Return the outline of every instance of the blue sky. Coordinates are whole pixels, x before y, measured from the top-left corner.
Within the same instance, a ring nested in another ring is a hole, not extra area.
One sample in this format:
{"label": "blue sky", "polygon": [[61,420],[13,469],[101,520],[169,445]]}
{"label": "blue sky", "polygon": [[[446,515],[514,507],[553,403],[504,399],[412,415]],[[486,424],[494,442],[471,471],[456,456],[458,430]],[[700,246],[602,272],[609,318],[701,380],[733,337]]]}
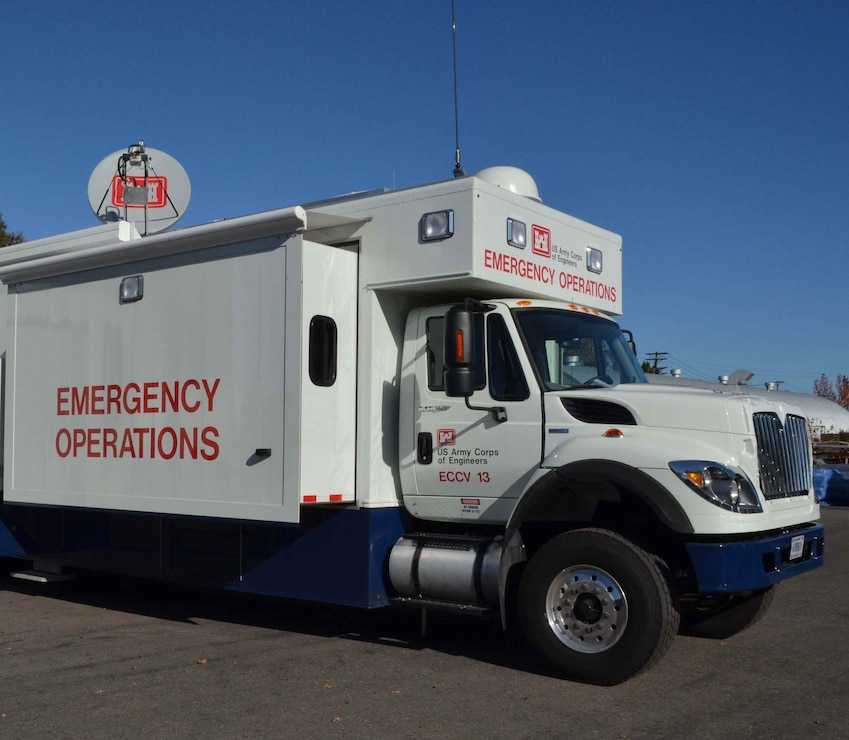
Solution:
{"label": "blue sky", "polygon": [[[849,333],[845,317],[849,266],[849,2],[762,0],[697,2],[456,0],[462,164],[469,173],[500,163],[522,167],[534,175],[545,203],[623,235],[625,326],[635,332],[640,352],[669,352],[668,365],[705,380],[743,367],[756,372],[753,384],[782,379],[785,389],[809,392],[819,374],[849,373]],[[182,226],[378,187],[405,187],[451,177],[454,143],[450,0],[391,2],[300,2],[245,0],[239,4],[149,0],[136,7],[98,0],[49,2],[5,3],[0,13],[0,100],[0,210],[10,228],[34,239],[97,224],[87,204],[88,176],[102,158],[139,140],[180,160],[192,180],[192,200]]]}

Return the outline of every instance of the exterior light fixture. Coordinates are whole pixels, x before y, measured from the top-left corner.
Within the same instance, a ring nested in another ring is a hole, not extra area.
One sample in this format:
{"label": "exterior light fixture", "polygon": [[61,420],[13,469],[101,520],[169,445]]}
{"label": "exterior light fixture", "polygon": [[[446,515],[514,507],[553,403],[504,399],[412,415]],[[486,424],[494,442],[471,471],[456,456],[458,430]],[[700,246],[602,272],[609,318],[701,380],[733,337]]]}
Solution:
{"label": "exterior light fixture", "polygon": [[119,304],[131,303],[139,301],[143,298],[144,288],[144,279],[142,274],[123,278],[120,285],[119,296]]}
{"label": "exterior light fixture", "polygon": [[525,223],[508,217],[507,222],[507,241],[509,245],[522,249],[526,248],[527,242],[527,229]]}
{"label": "exterior light fixture", "polygon": [[421,241],[425,242],[443,240],[453,236],[454,230],[454,212],[450,209],[424,214],[420,221],[420,233]]}
{"label": "exterior light fixture", "polygon": [[601,250],[591,247],[587,247],[586,252],[586,259],[587,269],[591,272],[598,274],[602,273],[603,265],[603,254]]}

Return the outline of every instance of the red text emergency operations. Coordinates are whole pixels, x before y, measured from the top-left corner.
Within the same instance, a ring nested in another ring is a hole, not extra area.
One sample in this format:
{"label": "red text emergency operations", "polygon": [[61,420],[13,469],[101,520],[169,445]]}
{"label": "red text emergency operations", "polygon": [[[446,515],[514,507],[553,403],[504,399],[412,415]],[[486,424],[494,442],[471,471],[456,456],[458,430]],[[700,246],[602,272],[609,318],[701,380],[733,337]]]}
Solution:
{"label": "red text emergency operations", "polygon": [[617,302],[617,290],[615,286],[609,285],[593,279],[583,277],[546,265],[541,265],[535,262],[519,257],[488,249],[484,249],[484,266],[489,269],[552,286],[557,286],[567,292],[601,299],[613,303]]}
{"label": "red text emergency operations", "polygon": [[[210,378],[118,384],[106,384],[57,387],[56,404],[57,416],[108,416],[177,413],[181,414],[212,413],[215,407],[215,397],[220,385],[220,378]],[[217,458],[220,451],[218,428],[214,426],[175,427],[165,426],[134,426],[130,428],[102,427],[60,428],[55,436],[55,449],[59,457],[116,458],[201,459],[210,461]]]}

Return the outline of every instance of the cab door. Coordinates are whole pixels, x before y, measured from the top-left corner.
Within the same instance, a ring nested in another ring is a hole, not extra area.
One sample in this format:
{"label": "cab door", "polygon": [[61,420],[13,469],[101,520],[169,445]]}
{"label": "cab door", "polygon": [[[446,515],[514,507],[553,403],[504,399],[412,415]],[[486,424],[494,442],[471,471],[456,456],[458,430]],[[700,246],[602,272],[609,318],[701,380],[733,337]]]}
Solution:
{"label": "cab door", "polygon": [[506,306],[496,304],[495,310],[475,314],[475,391],[467,404],[465,398],[449,397],[445,391],[443,356],[445,309],[424,309],[411,316],[407,334],[415,332],[414,390],[403,402],[413,404],[412,414],[415,451],[412,464],[414,474],[412,487],[405,486],[405,504],[412,513],[423,518],[440,519],[467,518],[490,522],[505,522],[532,475],[540,466],[542,450],[542,409],[540,392],[521,347],[516,327]]}

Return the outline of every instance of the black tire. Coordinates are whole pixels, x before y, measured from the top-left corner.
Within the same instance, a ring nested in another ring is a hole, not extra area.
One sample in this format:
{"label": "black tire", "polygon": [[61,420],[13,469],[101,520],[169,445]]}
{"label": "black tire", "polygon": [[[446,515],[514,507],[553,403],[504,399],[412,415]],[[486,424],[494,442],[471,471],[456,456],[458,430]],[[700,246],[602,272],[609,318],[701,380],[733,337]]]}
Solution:
{"label": "black tire", "polygon": [[771,606],[775,593],[775,586],[745,594],[734,594],[718,597],[709,597],[692,604],[682,604],[680,634],[711,639],[726,639],[752,626],[761,620]]}
{"label": "black tire", "polygon": [[581,529],[559,535],[544,545],[528,563],[520,585],[518,609],[525,638],[530,645],[561,677],[601,685],[618,684],[656,663],[670,647],[678,630],[679,614],[666,578],[657,561],[643,550],[616,533],[599,529]]}

